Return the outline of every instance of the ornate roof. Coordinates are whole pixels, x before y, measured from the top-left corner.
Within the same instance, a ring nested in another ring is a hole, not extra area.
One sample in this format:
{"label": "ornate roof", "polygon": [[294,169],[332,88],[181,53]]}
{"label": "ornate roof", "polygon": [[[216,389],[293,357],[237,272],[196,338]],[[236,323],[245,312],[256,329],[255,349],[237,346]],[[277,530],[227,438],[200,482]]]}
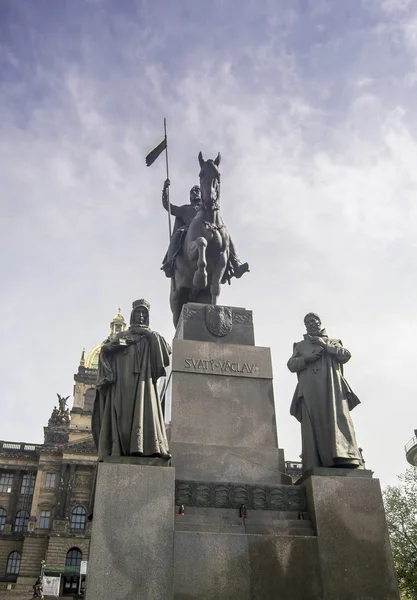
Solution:
{"label": "ornate roof", "polygon": [[[126,323],[124,318],[121,312],[121,307],[119,307],[118,312],[114,317],[110,325],[110,337],[112,337],[121,331],[124,331],[126,328]],[[85,362],[85,367],[88,369],[98,369],[98,361],[101,348],[104,342],[101,342],[92,349],[87,358]]]}
{"label": "ornate roof", "polygon": [[86,361],[86,368],[91,369],[97,369],[98,367],[98,361],[102,343],[100,343],[93,348],[89,354]]}
{"label": "ornate roof", "polygon": [[93,440],[92,436],[86,436],[84,438],[63,444],[59,445],[59,449],[67,453],[77,453],[96,454],[97,450]]}
{"label": "ornate roof", "polygon": [[121,313],[121,306],[120,308],[119,306],[117,315],[113,318],[113,322],[118,321],[116,322],[121,322],[125,323],[125,320],[122,314]]}

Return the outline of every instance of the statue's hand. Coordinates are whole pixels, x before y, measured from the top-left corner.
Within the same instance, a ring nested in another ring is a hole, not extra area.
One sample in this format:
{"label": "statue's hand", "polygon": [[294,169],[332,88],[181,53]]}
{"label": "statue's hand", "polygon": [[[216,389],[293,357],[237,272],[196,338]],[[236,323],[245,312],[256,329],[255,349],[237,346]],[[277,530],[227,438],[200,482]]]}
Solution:
{"label": "statue's hand", "polygon": [[167,178],[164,183],[163,189],[164,193],[170,185],[170,179]]}
{"label": "statue's hand", "polygon": [[316,337],[312,338],[312,341],[320,346],[321,348],[326,349],[327,345],[326,341],[323,338],[319,337]]}
{"label": "statue's hand", "polygon": [[323,348],[318,348],[313,350],[311,354],[307,355],[304,356],[305,362],[307,363],[311,363],[315,362],[320,359],[323,353]]}
{"label": "statue's hand", "polygon": [[139,333],[144,336],[148,338],[151,338],[153,333],[149,328],[142,328]]}
{"label": "statue's hand", "polygon": [[117,337],[116,339],[108,339],[103,345],[103,349],[107,350],[105,351],[110,351],[114,350],[120,346],[120,341]]}

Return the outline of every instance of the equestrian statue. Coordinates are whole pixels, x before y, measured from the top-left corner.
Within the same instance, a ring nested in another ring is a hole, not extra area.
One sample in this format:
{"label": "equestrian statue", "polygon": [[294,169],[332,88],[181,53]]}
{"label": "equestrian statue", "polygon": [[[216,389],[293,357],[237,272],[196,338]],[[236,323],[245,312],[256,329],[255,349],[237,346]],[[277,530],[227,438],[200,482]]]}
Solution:
{"label": "equestrian statue", "polygon": [[162,196],[162,204],[175,218],[174,231],[161,268],[171,280],[170,303],[175,327],[177,325],[183,305],[189,302],[205,303],[216,305],[220,294],[220,283],[229,282],[234,277],[239,278],[250,269],[248,263],[241,263],[239,259],[232,239],[220,214],[220,175],[219,166],[221,158],[220,154],[214,159],[204,160],[201,151],[198,156],[200,167],[200,186],[194,186],[190,192],[190,204],[180,206],[170,205],[168,198],[169,179],[165,180]]}

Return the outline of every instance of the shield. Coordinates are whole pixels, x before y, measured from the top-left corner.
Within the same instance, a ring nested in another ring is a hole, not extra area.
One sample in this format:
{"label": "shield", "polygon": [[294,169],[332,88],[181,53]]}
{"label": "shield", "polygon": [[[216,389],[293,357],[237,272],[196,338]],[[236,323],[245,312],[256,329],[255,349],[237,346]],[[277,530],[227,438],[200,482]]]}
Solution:
{"label": "shield", "polygon": [[207,305],[205,308],[205,318],[206,326],[209,332],[218,337],[224,337],[232,330],[233,322],[233,316],[232,311],[229,307]]}

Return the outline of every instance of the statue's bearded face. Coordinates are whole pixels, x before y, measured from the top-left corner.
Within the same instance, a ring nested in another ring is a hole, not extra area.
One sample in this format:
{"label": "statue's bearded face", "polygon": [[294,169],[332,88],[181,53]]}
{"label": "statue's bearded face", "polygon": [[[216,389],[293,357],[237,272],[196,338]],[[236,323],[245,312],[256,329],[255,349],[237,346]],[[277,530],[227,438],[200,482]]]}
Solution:
{"label": "statue's bearded face", "polygon": [[321,322],[319,318],[317,316],[313,315],[307,315],[304,321],[306,328],[308,334],[311,335],[316,336],[320,334],[321,328]]}
{"label": "statue's bearded face", "polygon": [[145,307],[140,306],[135,310],[134,315],[134,323],[138,325],[142,325],[146,324],[148,316],[148,312]]}
{"label": "statue's bearded face", "polygon": [[201,191],[199,186],[194,186],[190,191],[190,201],[192,205],[197,205],[201,203]]}

